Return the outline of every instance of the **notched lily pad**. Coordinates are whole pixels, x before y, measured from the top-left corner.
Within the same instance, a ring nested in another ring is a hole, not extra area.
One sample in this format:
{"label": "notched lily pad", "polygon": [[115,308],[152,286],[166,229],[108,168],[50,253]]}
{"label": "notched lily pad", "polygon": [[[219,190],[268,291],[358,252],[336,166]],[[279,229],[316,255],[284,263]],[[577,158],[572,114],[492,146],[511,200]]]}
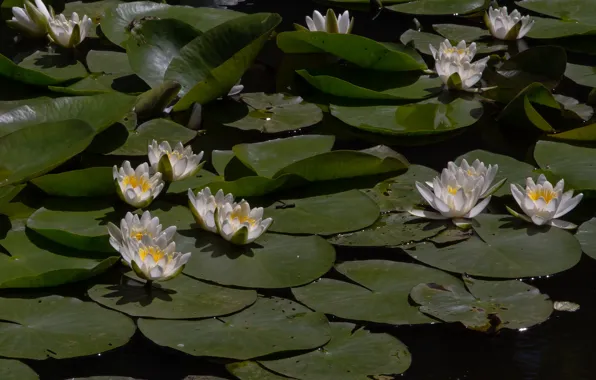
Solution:
{"label": "notched lily pad", "polygon": [[4,380],[38,380],[39,377],[36,372],[29,367],[25,364],[17,360],[4,359],[0,359],[0,378]]}

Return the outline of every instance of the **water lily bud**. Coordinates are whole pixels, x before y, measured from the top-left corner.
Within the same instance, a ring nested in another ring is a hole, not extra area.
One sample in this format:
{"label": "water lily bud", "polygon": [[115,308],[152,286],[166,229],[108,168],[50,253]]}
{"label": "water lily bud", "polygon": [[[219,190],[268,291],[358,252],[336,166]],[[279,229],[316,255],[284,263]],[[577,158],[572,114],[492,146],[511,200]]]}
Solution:
{"label": "water lily bud", "polygon": [[491,6],[484,17],[485,23],[493,36],[498,39],[505,40],[514,40],[523,38],[531,29],[534,24],[534,20],[531,20],[530,16],[524,16],[522,17],[519,11],[515,10],[508,14],[507,7],[495,8]]}
{"label": "water lily bud", "polygon": [[7,21],[7,24],[13,28],[21,31],[31,37],[44,37],[47,33],[49,20],[53,18],[50,12],[42,0],[35,0],[35,6],[29,0],[25,0],[23,8],[17,7],[13,7],[12,10],[13,15],[12,19]]}
{"label": "water lily bud", "polygon": [[70,21],[62,14],[50,20],[49,21],[49,27],[48,32],[50,37],[53,42],[65,48],[72,48],[80,44],[87,36],[93,24],[91,19],[85,14],[81,20],[77,13],[73,12]]}

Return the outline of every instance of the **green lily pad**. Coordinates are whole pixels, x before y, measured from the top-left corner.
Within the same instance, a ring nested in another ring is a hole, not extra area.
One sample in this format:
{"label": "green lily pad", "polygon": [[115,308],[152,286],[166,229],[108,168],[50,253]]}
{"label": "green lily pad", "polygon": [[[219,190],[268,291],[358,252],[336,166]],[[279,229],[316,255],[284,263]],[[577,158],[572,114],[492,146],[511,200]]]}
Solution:
{"label": "green lily pad", "polygon": [[580,147],[560,142],[542,141],[538,141],[535,147],[534,153],[534,157],[541,168],[549,171],[559,178],[564,178],[567,187],[578,190],[596,190],[596,167],[594,163],[596,159],[596,149],[587,147]]}
{"label": "green lily pad", "polygon": [[184,275],[180,275],[172,280],[156,285],[149,291],[145,288],[144,284],[130,279],[110,284],[96,284],[88,290],[89,297],[99,304],[135,317],[146,317],[164,319],[179,319],[202,318],[231,314],[247,307],[256,301],[257,295],[254,290],[238,290],[209,284]]}
{"label": "green lily pad", "polygon": [[45,297],[20,299],[21,298],[0,298],[0,331],[2,338],[0,345],[0,355],[7,357],[35,359],[39,360],[50,358],[60,359],[91,355],[111,350],[126,344],[135,332],[136,328],[133,321],[119,313],[105,309],[93,303],[80,301],[79,299],[54,295]]}
{"label": "green lily pad", "polygon": [[418,103],[399,106],[352,106],[330,105],[331,114],[348,125],[370,132],[389,135],[404,136],[421,136],[433,134],[451,133],[459,129],[467,127],[477,122],[483,114],[483,107],[480,101],[457,98],[447,103],[442,102],[435,98]]}
{"label": "green lily pad", "polygon": [[396,247],[414,241],[420,241],[435,235],[446,229],[445,223],[439,222],[430,222],[413,216],[408,213],[397,213],[393,214],[384,214],[373,224],[369,227],[363,230],[350,233],[336,235],[327,240],[334,245],[358,247]]}
{"label": "green lily pad", "polygon": [[317,236],[299,237],[267,233],[262,236],[253,243],[245,246],[235,246],[217,235],[197,230],[178,231],[180,235],[176,237],[177,249],[183,252],[191,252],[192,255],[183,272],[194,277],[214,282],[219,284],[252,288],[280,288],[298,286],[313,281],[326,273],[332,267],[335,260],[335,252],[332,246],[323,239]]}
{"label": "green lily pad", "polygon": [[548,135],[549,138],[556,140],[573,143],[575,142],[579,143],[584,142],[596,141],[596,124],[591,124],[586,126],[573,129],[565,132],[553,134]]}
{"label": "green lily pad", "polygon": [[54,174],[49,174],[30,180],[33,184],[49,195],[67,197],[90,197],[111,195],[116,193],[116,188],[112,176],[112,167],[94,167],[90,168],[70,171]]}
{"label": "green lily pad", "polygon": [[121,120],[133,108],[136,98],[132,96],[115,93],[100,95],[76,97],[65,97],[53,99],[45,98],[29,99],[26,104],[20,105],[0,114],[0,137],[30,125],[53,122],[65,122],[66,120],[77,119],[88,123],[97,133],[102,131],[111,125]]}
{"label": "green lily pad", "polygon": [[486,0],[414,0],[406,3],[393,5],[386,7],[387,9],[398,12],[419,15],[461,15],[484,11],[488,7]]}
{"label": "green lily pad", "polygon": [[393,374],[399,374],[405,372],[411,364],[411,354],[403,343],[389,334],[371,333],[350,323],[331,323],[331,341],[320,350],[312,351],[301,355],[275,360],[262,360],[258,362],[270,370],[284,375],[299,379],[320,380],[358,380],[370,378],[374,375]]}
{"label": "green lily pad", "polygon": [[431,323],[436,322],[419,311],[417,307],[409,305],[409,295],[412,288],[422,282],[432,282],[456,285],[460,283],[458,279],[444,272],[421,265],[379,260],[368,260],[364,261],[351,261],[336,265],[336,269],[353,282],[347,282],[324,278],[302,287],[291,289],[297,300],[313,309],[345,319],[398,325]]}
{"label": "green lily pad", "polygon": [[290,174],[272,179],[258,176],[249,176],[230,181],[226,181],[221,179],[213,181],[201,187],[193,188],[198,191],[203,187],[210,187],[212,192],[216,192],[221,189],[225,193],[231,193],[238,197],[256,197],[274,193],[283,189],[295,187],[305,184],[306,181],[300,177]]}
{"label": "green lily pad", "polygon": [[12,186],[12,185],[0,187],[0,206],[4,205],[8,203],[15,197],[25,188],[26,184],[20,184],[22,185],[18,185]]}
{"label": "green lily pad", "polygon": [[5,186],[25,181],[44,174],[58,166],[74,156],[80,153],[89,145],[95,134],[92,128],[85,122],[78,120],[67,120],[61,122],[38,124],[19,129],[10,134],[0,137],[0,185]]}
{"label": "green lily pad", "polygon": [[41,208],[31,215],[27,222],[27,227],[49,239],[65,246],[86,251],[115,253],[108,240],[107,222],[112,222],[118,224],[119,219],[114,208],[105,202],[91,202],[84,200],[77,202],[71,199],[57,199],[53,201],[49,201]]}
{"label": "green lily pad", "polygon": [[120,80],[123,76],[111,74],[92,74],[87,77],[68,86],[48,86],[48,89],[54,92],[67,95],[84,96],[89,96],[110,93],[117,91],[115,88],[115,81]]}
{"label": "green lily pad", "polygon": [[295,302],[280,298],[265,298],[261,297],[251,307],[231,316],[195,321],[172,321],[141,319],[137,322],[141,332],[156,344],[169,347],[196,356],[220,357],[243,360],[278,352],[311,349],[324,345],[330,338],[329,326],[324,314],[312,311]]}
{"label": "green lily pad", "polygon": [[83,64],[74,59],[66,57],[65,55],[38,51],[23,59],[22,63],[16,64],[0,53],[0,75],[24,83],[41,86],[54,85],[75,79],[82,78],[88,75],[86,70]]}
{"label": "green lily pad", "polygon": [[379,209],[375,202],[358,190],[351,190],[341,193],[309,197],[298,199],[281,199],[265,209],[265,217],[272,217],[274,221],[269,230],[275,232],[298,234],[310,234],[329,235],[360,230],[373,224],[379,216]]}
{"label": "green lily pad", "polygon": [[481,331],[496,331],[502,328],[515,329],[527,328],[546,321],[549,317],[553,310],[553,304],[546,294],[541,294],[538,289],[516,280],[504,281],[485,281],[464,277],[465,288],[463,283],[444,284],[440,282],[422,283],[414,287],[410,293],[413,300],[420,305],[420,311],[446,322],[460,322],[470,329]]}
{"label": "green lily pad", "polygon": [[534,167],[531,165],[517,160],[508,156],[498,154],[482,150],[475,150],[458,157],[455,161],[459,166],[464,158],[470,165],[477,159],[486,164],[484,165],[499,165],[498,171],[494,179],[493,184],[495,184],[504,179],[507,179],[507,183],[493,194],[497,196],[511,195],[509,183],[510,184],[514,183],[521,184],[525,183],[527,177],[534,177]]}
{"label": "green lily pad", "polygon": [[432,26],[435,31],[444,37],[452,41],[458,41],[464,40],[468,43],[472,42],[484,37],[490,37],[491,35],[489,31],[478,27],[474,27],[465,25],[451,24],[434,24]]}
{"label": "green lily pad", "polygon": [[101,28],[106,37],[113,43],[124,47],[128,34],[127,29],[134,20],[138,21],[146,17],[154,17],[162,19],[175,19],[186,23],[198,30],[204,32],[226,21],[243,16],[243,14],[229,10],[206,7],[196,8],[185,6],[174,6],[162,3],[158,3],[146,1],[133,2],[117,4],[106,10],[105,14],[101,22]]}
{"label": "green lily pad", "polygon": [[[363,68],[382,71],[413,71],[426,69],[426,65],[405,48],[400,46],[380,43],[365,37],[353,34],[337,34],[322,32],[314,32],[296,31],[294,32],[283,32],[278,35],[277,40],[278,47],[287,54],[318,53],[329,53]],[[363,50],[367,54],[362,54]]]}
{"label": "green lily pad", "polygon": [[565,0],[524,0],[516,3],[517,5],[535,12],[558,18],[570,22],[584,22],[590,24],[596,24],[596,12],[591,1],[589,0],[574,0],[570,2]]}
{"label": "green lily pad", "polygon": [[280,15],[267,13],[259,13],[230,20],[209,30],[189,43],[180,50],[180,55],[173,58],[165,74],[165,79],[174,81],[181,84],[182,99],[174,106],[174,111],[179,111],[187,109],[194,103],[204,104],[226,94],[239,80],[252,63],[281,20]]}
{"label": "green lily pad", "polygon": [[340,97],[360,99],[398,100],[403,99],[423,99],[438,93],[442,90],[442,81],[437,77],[432,77],[407,72],[402,75],[398,74],[388,77],[386,73],[377,71],[346,68],[340,66],[331,70],[321,70],[315,71],[297,70],[298,74],[314,87],[326,94]]}
{"label": "green lily pad", "polygon": [[39,379],[38,374],[25,364],[21,362],[16,360],[4,359],[0,359],[0,378],[7,380],[35,380]]}
{"label": "green lily pad", "polygon": [[576,236],[581,245],[583,252],[594,259],[596,259],[596,218],[593,218],[588,221],[584,222],[578,229]]}
{"label": "green lily pad", "polygon": [[270,140],[261,143],[245,144],[240,144],[233,147],[233,151],[237,158],[245,165],[261,176],[265,177],[272,178],[282,169],[298,161],[330,151],[335,141],[335,136],[319,135],[303,135],[287,138]]}
{"label": "green lily pad", "polygon": [[197,191],[205,187],[209,184],[223,178],[208,171],[201,169],[196,176],[187,178],[182,180],[171,183],[167,190],[168,193],[185,194],[189,189],[198,189]]}
{"label": "green lily pad", "polygon": [[596,31],[596,25],[585,24],[572,21],[532,16],[532,20],[534,21],[534,25],[527,35],[527,37],[537,39],[555,39],[572,36],[576,36],[590,34],[594,34]]}
{"label": "green lily pad", "polygon": [[499,116],[499,119],[517,126],[527,126],[537,128],[544,132],[551,133],[555,132],[554,128],[538,111],[534,105],[539,105],[544,107],[548,107],[556,111],[561,111],[561,106],[556,100],[548,89],[543,85],[539,83],[532,83],[518,94],[503,110]]}
{"label": "green lily pad", "polygon": [[406,251],[410,256],[428,265],[451,272],[494,278],[514,278],[543,276],[561,272],[574,266],[579,262],[581,255],[581,247],[575,238],[567,231],[557,228],[541,228],[529,223],[522,222],[508,216],[498,215],[481,214],[475,218],[479,225],[474,227],[475,232],[480,236],[473,236],[461,242],[440,248],[429,242],[419,243]]}
{"label": "green lily pad", "polygon": [[277,133],[295,130],[319,123],[323,118],[323,114],[320,108],[313,104],[305,102],[301,97],[288,96],[283,94],[248,93],[239,95],[243,103],[232,101],[225,102],[212,111],[216,122],[243,130],[255,130],[264,133]]}
{"label": "green lily pad", "polygon": [[173,58],[179,56],[180,51],[183,47],[201,34],[200,32],[184,22],[174,19],[149,19],[147,20],[141,20],[135,28],[135,32],[131,33],[126,44],[128,59],[134,72],[153,88],[162,84],[164,80],[164,76],[169,65]]}
{"label": "green lily pad", "polygon": [[92,50],[87,54],[86,61],[89,69],[92,73],[115,74],[126,75],[134,73],[129,63],[129,59],[127,53],[112,51],[100,51]]}
{"label": "green lily pad", "polygon": [[579,65],[570,63],[567,63],[565,74],[566,78],[567,77],[576,83],[584,86],[591,87],[596,87],[596,67]]}
{"label": "green lily pad", "polygon": [[439,174],[435,170],[419,165],[411,165],[406,172],[396,177],[388,179],[379,183],[372,189],[363,192],[376,202],[380,208],[381,212],[402,211],[406,211],[410,210],[416,205],[421,203],[423,199],[416,189],[415,185],[416,181],[423,182],[430,181]]}
{"label": "green lily pad", "polygon": [[232,363],[226,365],[226,369],[232,374],[236,377],[241,380],[285,380],[290,378],[278,375],[268,370],[260,365],[259,363],[251,361],[245,361]]}

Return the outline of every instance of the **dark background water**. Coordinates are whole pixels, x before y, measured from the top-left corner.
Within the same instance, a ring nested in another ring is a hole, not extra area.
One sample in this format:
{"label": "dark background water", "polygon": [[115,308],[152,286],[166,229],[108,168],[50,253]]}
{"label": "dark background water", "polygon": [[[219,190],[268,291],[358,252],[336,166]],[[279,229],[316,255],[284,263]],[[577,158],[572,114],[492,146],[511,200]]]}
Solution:
{"label": "dark background water", "polygon": [[[596,351],[593,346],[596,335],[596,262],[584,255],[582,261],[574,268],[561,274],[526,281],[549,295],[554,300],[571,301],[581,304],[580,310],[573,313],[555,312],[547,322],[526,331],[504,330],[494,336],[467,330],[459,324],[443,324],[416,326],[367,325],[371,330],[393,334],[408,346],[413,356],[412,366],[401,378],[411,380],[449,380],[464,379],[479,380],[566,379],[581,380],[596,379]],[[187,355],[171,349],[157,346],[137,332],[128,345],[96,356],[64,360],[47,359],[43,361],[23,360],[44,379],[53,380],[102,375],[127,376],[150,380],[177,380],[189,375],[212,375],[230,378],[221,363]],[[492,137],[486,138],[486,132],[471,131],[445,144],[422,148],[398,148],[411,162],[423,164],[439,169],[446,161],[472,149],[493,148],[497,145]],[[383,11],[378,15],[374,12],[351,12],[356,18],[354,33],[367,36],[382,41],[397,41],[402,32],[414,25],[412,16]],[[304,24],[304,17],[315,9],[324,11],[327,7],[308,0],[251,0],[233,8],[247,13],[276,12],[284,17],[279,30],[291,30],[293,23]],[[246,78],[247,90],[273,91],[271,78],[281,58],[281,54],[271,42],[265,49],[256,67]],[[388,259],[411,261],[398,249],[340,249],[338,253],[338,261],[350,259]],[[57,293],[84,298],[85,283],[58,288]],[[517,156],[523,156],[526,147],[517,150],[517,141],[508,140],[513,149],[501,145],[499,149]],[[429,26],[439,19],[419,17],[428,31]],[[441,22],[454,22],[455,17],[440,17]],[[290,298],[292,293],[283,291],[278,294]],[[489,120],[495,116],[489,112],[486,116]],[[477,21],[463,21],[472,25]],[[1,41],[8,41],[5,34]]]}

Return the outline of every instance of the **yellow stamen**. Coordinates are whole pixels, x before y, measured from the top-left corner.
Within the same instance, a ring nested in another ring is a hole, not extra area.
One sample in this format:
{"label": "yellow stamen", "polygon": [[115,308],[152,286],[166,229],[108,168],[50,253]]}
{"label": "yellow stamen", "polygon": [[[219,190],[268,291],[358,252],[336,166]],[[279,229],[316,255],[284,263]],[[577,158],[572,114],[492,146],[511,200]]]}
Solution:
{"label": "yellow stamen", "polygon": [[241,223],[248,223],[252,226],[256,225],[256,220],[252,218],[249,217],[249,215],[245,215],[241,213],[241,211],[236,212],[238,211],[234,210],[230,215],[231,220],[232,219],[236,219]]}
{"label": "yellow stamen", "polygon": [[452,195],[456,195],[458,190],[460,189],[457,187],[453,187],[449,185],[448,187],[447,185],[447,188],[448,192]]}
{"label": "yellow stamen", "polygon": [[159,247],[149,246],[151,247],[140,248],[139,251],[139,255],[142,261],[145,261],[147,255],[151,255],[153,259],[153,261],[157,263],[160,260],[166,256],[165,252],[163,252]]}
{"label": "yellow stamen", "polygon": [[136,240],[140,241],[144,235],[146,235],[150,237],[153,237],[152,234],[145,230],[137,231],[133,230],[132,232],[131,230],[130,236],[131,238],[135,238]]}
{"label": "yellow stamen", "polygon": [[172,156],[179,160],[183,158],[183,154],[177,151],[174,151],[170,152],[166,152],[166,153],[171,161],[172,157]]}
{"label": "yellow stamen", "polygon": [[466,53],[466,49],[459,49],[455,47],[453,47],[445,50],[445,52],[450,53],[457,53],[458,55],[462,55]]}
{"label": "yellow stamen", "polygon": [[533,201],[537,201],[539,198],[543,198],[546,203],[549,204],[552,200],[557,198],[558,196],[559,195],[555,192],[551,190],[544,188],[537,188],[533,190],[530,190],[527,194]]}
{"label": "yellow stamen", "polygon": [[141,176],[137,177],[136,175],[131,175],[129,176],[125,176],[122,181],[122,183],[125,187],[129,185],[133,187],[134,188],[140,187],[143,192],[149,191],[151,187],[151,186],[146,176]]}

